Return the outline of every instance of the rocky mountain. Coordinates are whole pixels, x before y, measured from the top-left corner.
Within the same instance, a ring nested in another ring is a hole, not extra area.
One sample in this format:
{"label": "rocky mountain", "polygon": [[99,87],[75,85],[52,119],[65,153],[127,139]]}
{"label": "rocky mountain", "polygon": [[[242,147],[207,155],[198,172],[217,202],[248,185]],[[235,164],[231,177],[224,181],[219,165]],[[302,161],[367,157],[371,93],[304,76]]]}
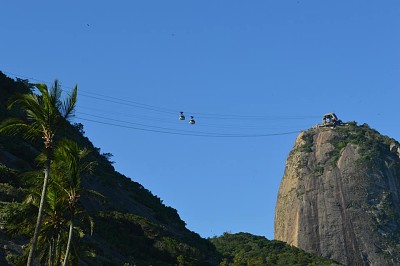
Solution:
{"label": "rocky mountain", "polygon": [[280,186],[276,205],[274,231],[275,238],[314,254],[335,260],[346,265],[400,265],[400,152],[399,143],[393,139],[382,135],[365,124],[358,126],[354,121],[346,124],[332,128],[327,127],[311,129],[303,132],[297,137],[294,146],[287,159],[285,172]]}

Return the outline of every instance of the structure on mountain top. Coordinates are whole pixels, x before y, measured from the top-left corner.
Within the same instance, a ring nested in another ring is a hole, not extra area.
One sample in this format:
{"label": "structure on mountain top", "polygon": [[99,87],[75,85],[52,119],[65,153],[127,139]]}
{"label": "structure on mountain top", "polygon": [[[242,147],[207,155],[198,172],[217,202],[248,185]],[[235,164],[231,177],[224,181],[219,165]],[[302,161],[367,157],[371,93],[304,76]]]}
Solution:
{"label": "structure on mountain top", "polygon": [[327,127],[333,127],[341,125],[345,125],[344,124],[341,120],[339,120],[335,113],[328,113],[324,115],[322,119],[322,124],[315,125],[314,128]]}

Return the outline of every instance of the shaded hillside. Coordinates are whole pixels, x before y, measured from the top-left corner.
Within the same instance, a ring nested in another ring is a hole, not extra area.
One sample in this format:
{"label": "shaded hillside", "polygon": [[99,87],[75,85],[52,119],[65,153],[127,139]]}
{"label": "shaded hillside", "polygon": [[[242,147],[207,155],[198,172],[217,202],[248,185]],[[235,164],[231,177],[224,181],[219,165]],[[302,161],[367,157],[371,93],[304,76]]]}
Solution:
{"label": "shaded hillside", "polygon": [[283,241],[312,253],[336,260],[347,265],[400,265],[400,151],[398,142],[377,132],[366,125],[358,126],[354,123],[350,123],[346,126],[340,126],[332,129],[328,128],[311,129],[300,134],[287,160],[285,173],[280,186],[275,213],[275,239]]}
{"label": "shaded hillside", "polygon": [[[109,160],[109,154],[100,152],[83,134],[83,128],[81,124],[69,125],[61,137],[67,137],[76,141],[80,146],[89,148],[92,152],[90,160],[98,162],[93,174],[85,176],[82,181],[84,188],[94,190],[104,195],[105,199],[91,198],[83,196],[81,200],[83,205],[93,218],[95,226],[93,236],[86,235],[81,242],[82,255],[82,261],[92,265],[121,265],[125,263],[140,265],[175,265],[179,262],[192,265],[214,265],[218,264],[219,257],[213,245],[195,233],[188,230],[175,209],[164,205],[161,200],[138,183],[131,180],[115,171]],[[27,243],[32,232],[10,230],[23,220],[16,214],[30,212],[33,218],[36,214],[37,210],[26,210],[21,203],[31,185],[27,183],[25,179],[20,177],[21,172],[39,170],[35,158],[39,153],[41,143],[28,142],[19,137],[10,137],[3,134],[0,138],[0,219],[2,228],[0,232],[0,264],[4,266],[5,258],[12,264],[17,263],[22,253],[22,245]],[[19,93],[30,93],[29,84],[25,81],[15,81],[8,78],[0,72],[0,121],[8,117],[16,117],[24,118],[23,111],[16,108],[10,111],[6,109],[6,105],[12,95]]]}
{"label": "shaded hillside", "polygon": [[304,266],[309,265],[321,266],[328,265],[339,265],[339,264],[330,260],[312,255],[292,246],[280,241],[272,240],[272,241],[260,236],[256,236],[246,233],[240,233],[234,234],[224,233],[222,236],[209,239],[216,247],[219,252],[223,255],[224,259],[221,263],[220,266],[239,265],[261,265],[259,266],[279,265],[283,266],[292,265]]}

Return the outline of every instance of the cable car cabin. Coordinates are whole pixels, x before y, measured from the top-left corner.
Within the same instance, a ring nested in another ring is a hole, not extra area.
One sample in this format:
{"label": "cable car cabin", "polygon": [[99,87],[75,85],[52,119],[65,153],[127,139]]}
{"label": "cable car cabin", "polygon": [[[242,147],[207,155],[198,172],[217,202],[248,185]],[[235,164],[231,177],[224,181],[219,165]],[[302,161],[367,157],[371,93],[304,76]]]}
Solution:
{"label": "cable car cabin", "polygon": [[195,123],[195,121],[193,116],[192,115],[190,121],[189,119],[189,124],[190,124],[194,125]]}
{"label": "cable car cabin", "polygon": [[180,111],[179,120],[185,120],[185,117],[182,111],[181,113]]}

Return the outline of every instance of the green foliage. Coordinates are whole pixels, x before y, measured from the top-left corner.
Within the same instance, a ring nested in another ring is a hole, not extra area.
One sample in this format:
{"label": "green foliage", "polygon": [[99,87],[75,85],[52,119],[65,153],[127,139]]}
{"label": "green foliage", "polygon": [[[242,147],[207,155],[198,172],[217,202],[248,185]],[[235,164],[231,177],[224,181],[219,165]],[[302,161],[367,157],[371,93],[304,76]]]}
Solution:
{"label": "green foliage", "polygon": [[220,264],[226,266],[245,266],[249,265],[256,266],[280,265],[284,266],[289,265],[296,265],[300,266],[313,265],[317,266],[330,265],[339,265],[333,261],[312,255],[294,247],[292,247],[282,241],[269,240],[264,237],[256,236],[246,233],[240,233],[234,234],[224,233],[222,236],[209,239],[216,247],[223,257]]}
{"label": "green foliage", "polygon": [[341,151],[349,144],[357,145],[360,148],[359,151],[361,155],[361,160],[358,162],[371,167],[374,165],[380,164],[383,158],[390,154],[389,150],[390,143],[398,143],[394,140],[386,136],[382,136],[379,132],[370,128],[366,123],[358,127],[356,122],[349,122],[347,126],[336,127],[335,129],[338,134],[338,137],[333,144],[335,148],[331,155],[332,159],[331,160],[333,165],[335,165],[340,156]]}
{"label": "green foliage", "polygon": [[314,135],[312,132],[305,132],[302,137],[302,139],[305,143],[299,148],[301,152],[308,152],[306,153],[312,152],[313,143],[313,139]]}
{"label": "green foliage", "polygon": [[33,229],[37,212],[37,208],[32,205],[22,203],[14,202],[0,202],[0,224],[4,227],[6,232],[11,236],[18,236],[29,237]]}
{"label": "green foliage", "polygon": [[[31,170],[34,166],[34,161],[39,153],[37,149],[33,145],[29,144],[25,141],[18,137],[14,136],[8,136],[0,133],[0,158],[2,157],[6,158],[9,156],[12,158],[4,161],[10,161],[9,164],[16,168],[20,171],[27,171]],[[8,153],[2,152],[2,150],[7,152]],[[9,154],[13,155],[11,156]]]}
{"label": "green foliage", "polygon": [[21,110],[16,109],[8,110],[7,107],[8,102],[11,97],[16,94],[30,93],[32,86],[21,80],[14,81],[14,80],[5,76],[0,70],[0,86],[1,90],[0,97],[0,121],[8,117],[13,116],[11,117],[21,116],[22,114]]}
{"label": "green foliage", "polygon": [[15,187],[7,183],[0,183],[0,201],[12,201],[21,200],[22,198],[23,193],[23,189],[19,188],[15,188]]}
{"label": "green foliage", "polygon": [[181,220],[177,212],[174,208],[164,205],[161,199],[153,194],[147,189],[138,183],[120,174],[115,174],[120,177],[120,181],[122,186],[129,190],[130,196],[135,200],[155,211],[156,217],[159,220],[166,223],[170,223],[182,228],[186,226],[185,222]]}
{"label": "green foliage", "polygon": [[19,183],[19,178],[16,171],[12,169],[5,166],[4,164],[0,163],[0,183],[9,183],[15,185]]}
{"label": "green foliage", "polygon": [[320,166],[318,166],[313,169],[313,173],[318,175],[322,175],[324,171],[324,167]]}
{"label": "green foliage", "polygon": [[197,247],[193,246],[184,239],[176,237],[164,227],[156,224],[143,217],[128,213],[112,212],[101,212],[95,217],[96,229],[94,235],[100,237],[112,245],[111,246],[127,257],[134,257],[137,261],[141,262],[145,261],[153,263],[163,262],[169,265],[179,264],[183,261],[189,265],[205,265],[201,263],[204,255]]}

